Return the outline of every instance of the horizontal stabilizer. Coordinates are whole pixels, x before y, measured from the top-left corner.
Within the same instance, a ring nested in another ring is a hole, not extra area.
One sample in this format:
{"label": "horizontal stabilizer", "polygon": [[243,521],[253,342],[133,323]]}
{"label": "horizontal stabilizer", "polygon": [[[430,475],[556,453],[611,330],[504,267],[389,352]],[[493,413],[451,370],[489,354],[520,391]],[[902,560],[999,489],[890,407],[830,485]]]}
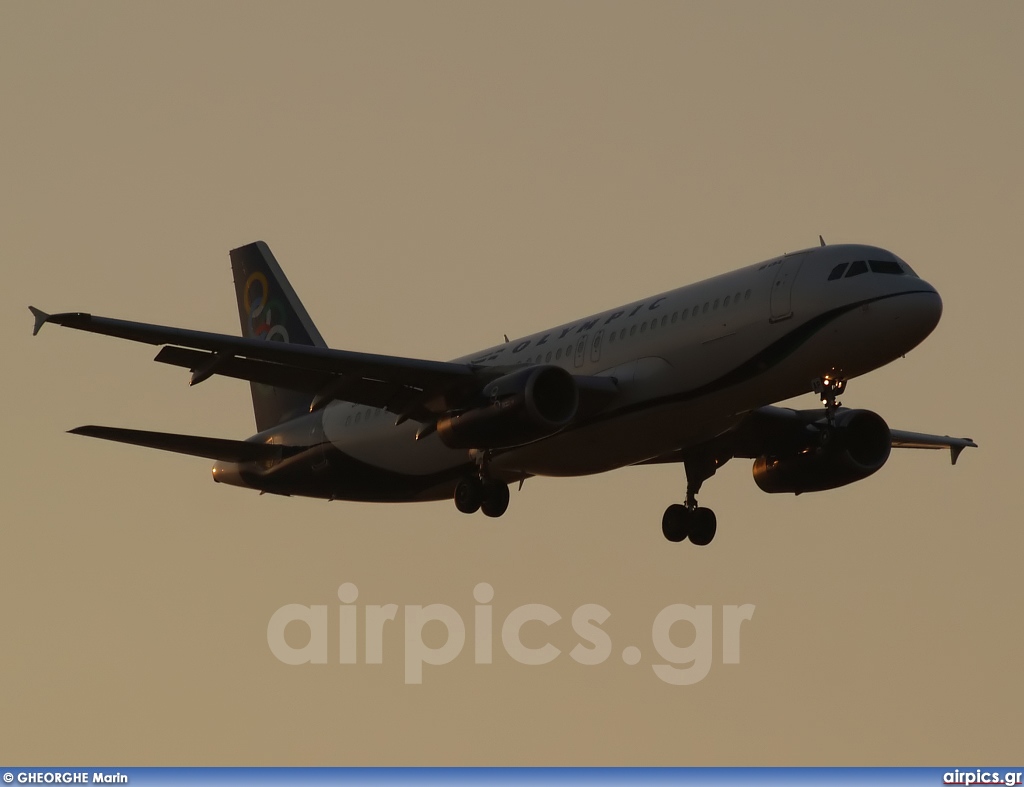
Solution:
{"label": "horizontal stabilizer", "polygon": [[278,461],[283,455],[302,450],[284,446],[200,436],[185,435],[120,428],[88,425],[72,429],[69,433],[164,450],[216,460],[232,462]]}
{"label": "horizontal stabilizer", "polygon": [[33,336],[37,335],[42,326],[48,321],[51,315],[33,306],[28,307],[34,318]]}

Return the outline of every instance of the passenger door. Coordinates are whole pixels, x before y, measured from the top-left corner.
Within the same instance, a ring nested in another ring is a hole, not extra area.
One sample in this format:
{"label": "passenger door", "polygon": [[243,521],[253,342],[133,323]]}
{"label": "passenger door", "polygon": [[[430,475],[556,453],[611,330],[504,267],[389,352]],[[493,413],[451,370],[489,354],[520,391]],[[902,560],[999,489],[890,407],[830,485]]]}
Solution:
{"label": "passenger door", "polygon": [[793,316],[792,303],[792,289],[797,275],[806,255],[800,254],[785,257],[777,267],[770,298],[770,322],[776,322],[784,320]]}

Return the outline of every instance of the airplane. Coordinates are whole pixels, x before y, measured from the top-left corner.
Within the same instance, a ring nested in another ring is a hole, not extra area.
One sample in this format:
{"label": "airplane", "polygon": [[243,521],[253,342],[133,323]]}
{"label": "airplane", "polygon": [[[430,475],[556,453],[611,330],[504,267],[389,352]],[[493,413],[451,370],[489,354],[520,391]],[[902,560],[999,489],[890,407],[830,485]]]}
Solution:
{"label": "airplane", "polygon": [[[696,503],[702,484],[732,458],[753,459],[754,482],[765,492],[798,494],[835,488],[867,478],[886,464],[891,448],[949,449],[952,465],[974,440],[895,430],[872,410],[843,408],[838,400],[849,381],[903,356],[933,332],[943,309],[939,293],[894,253],[870,245],[827,245],[821,237],[819,246],[792,252],[690,285],[597,313],[446,362],[329,349],[266,243],[259,241],[230,251],[242,337],[107,318],[79,312],[48,314],[31,306],[35,336],[46,323],[161,346],[154,360],[191,370],[190,386],[219,375],[250,382],[257,434],[239,440],[90,425],[71,429],[71,433],[213,459],[213,481],[280,495],[381,502],[453,500],[458,511],[500,518],[509,506],[509,486],[535,476],[573,476],[600,473],[630,465],[682,463],[686,478],[685,500],[666,507],[661,532],[669,541],[708,545],[718,530],[714,512]],[[773,404],[812,391],[821,396],[822,409],[797,410]]]}

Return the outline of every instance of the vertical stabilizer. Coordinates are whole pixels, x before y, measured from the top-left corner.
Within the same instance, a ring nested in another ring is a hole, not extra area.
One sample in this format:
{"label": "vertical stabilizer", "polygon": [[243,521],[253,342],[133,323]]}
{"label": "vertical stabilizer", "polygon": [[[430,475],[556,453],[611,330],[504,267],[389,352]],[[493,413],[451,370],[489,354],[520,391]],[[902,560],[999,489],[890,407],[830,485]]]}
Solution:
{"label": "vertical stabilizer", "polygon": [[[230,251],[230,255],[242,332],[242,336],[309,346],[327,347],[319,333],[266,243],[259,241]],[[251,383],[254,413],[258,432],[268,429],[280,423],[308,412],[312,397],[304,394],[259,383]]]}

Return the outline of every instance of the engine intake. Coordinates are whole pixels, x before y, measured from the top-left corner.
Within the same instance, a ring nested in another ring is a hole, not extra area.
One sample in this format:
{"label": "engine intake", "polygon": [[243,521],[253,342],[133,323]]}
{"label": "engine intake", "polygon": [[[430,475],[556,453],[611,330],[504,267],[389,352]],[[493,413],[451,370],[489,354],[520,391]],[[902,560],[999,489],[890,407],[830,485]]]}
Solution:
{"label": "engine intake", "polygon": [[770,493],[800,493],[832,489],[864,479],[880,469],[888,459],[891,451],[891,435],[887,423],[876,413],[866,410],[849,410],[838,414],[832,427],[822,422],[817,425],[817,445],[809,445],[796,454],[785,456],[761,456],[756,459],[753,466],[754,480],[762,491]]}
{"label": "engine intake", "polygon": [[521,445],[553,434],[568,424],[576,414],[579,401],[578,389],[571,374],[559,366],[533,366],[507,375],[489,383],[481,392],[486,403],[458,414],[446,416],[437,423],[437,432],[446,446],[457,449],[482,448],[501,448]]}

